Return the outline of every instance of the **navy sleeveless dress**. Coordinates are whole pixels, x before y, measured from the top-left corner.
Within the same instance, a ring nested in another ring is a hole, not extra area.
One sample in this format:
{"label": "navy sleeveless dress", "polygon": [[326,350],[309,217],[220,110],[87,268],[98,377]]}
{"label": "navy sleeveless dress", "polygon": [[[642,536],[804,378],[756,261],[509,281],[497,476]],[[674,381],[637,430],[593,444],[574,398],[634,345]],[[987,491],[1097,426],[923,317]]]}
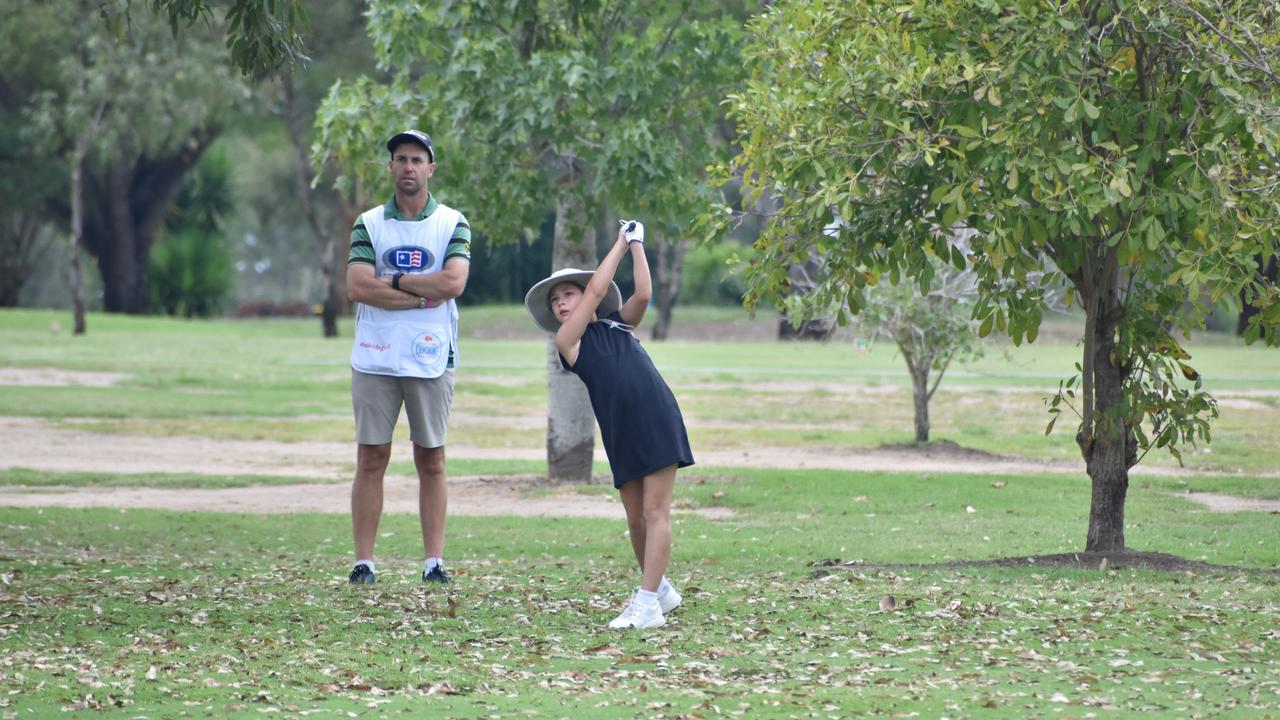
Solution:
{"label": "navy sleeveless dress", "polygon": [[614,312],[605,319],[589,323],[581,338],[576,363],[571,368],[561,354],[560,361],[563,368],[578,375],[587,388],[613,475],[614,486],[619,489],[624,483],[674,464],[682,468],[695,464],[684,424],[676,399],[636,337],[629,331],[616,326],[622,323],[620,313]]}

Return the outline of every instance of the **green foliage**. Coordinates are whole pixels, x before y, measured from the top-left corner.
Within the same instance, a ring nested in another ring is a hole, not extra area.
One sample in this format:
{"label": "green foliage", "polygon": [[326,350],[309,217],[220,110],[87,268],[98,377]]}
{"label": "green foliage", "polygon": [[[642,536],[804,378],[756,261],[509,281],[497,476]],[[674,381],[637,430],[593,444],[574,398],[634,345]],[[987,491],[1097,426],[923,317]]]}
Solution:
{"label": "green foliage", "polygon": [[690,249],[684,261],[681,283],[681,299],[684,304],[740,305],[745,291],[742,276],[742,266],[744,262],[741,258],[744,248],[735,242],[722,241],[700,244]]}
{"label": "green foliage", "polygon": [[166,228],[172,232],[196,231],[210,233],[217,233],[234,206],[235,194],[232,182],[232,160],[229,152],[223,148],[214,148],[204,155],[192,174],[186,178],[166,219]]}
{"label": "green foliage", "polygon": [[[134,17],[125,43],[94,22],[72,23],[77,28],[72,40],[56,46],[61,50],[46,59],[57,71],[32,99],[28,113],[33,123],[33,139],[61,154],[69,153],[77,138],[85,134],[89,142],[89,157],[103,163],[159,158],[186,148],[194,133],[209,128],[228,111],[244,101],[247,89],[216,50],[219,37],[200,27],[175,39],[164,24],[148,13]],[[51,0],[50,9],[72,19],[79,8],[72,0]],[[15,18],[22,23],[36,21],[36,10],[26,10]]]}
{"label": "green foliage", "polygon": [[[1263,310],[1251,323],[1245,338],[1280,345],[1280,290],[1255,276],[1255,259],[1276,253],[1280,199],[1273,186],[1280,126],[1277,87],[1280,45],[1275,7],[1241,0],[1046,4],[1032,0],[883,3],[810,1],[779,4],[755,22],[747,56],[752,75],[747,90],[730,98],[731,115],[740,122],[741,155],[724,173],[742,172],[746,208],[767,191],[779,196],[781,210],[763,233],[747,271],[748,304],[778,300],[787,286],[786,269],[817,247],[831,273],[812,296],[818,306],[841,304],[856,313],[872,277],[915,277],[926,290],[932,277],[930,255],[974,269],[980,292],[972,312],[983,336],[995,329],[1019,342],[1036,338],[1046,303],[1046,289],[1067,282],[1088,316],[1117,325],[1100,339],[1116,351],[1101,356],[1123,379],[1123,402],[1091,417],[1092,397],[1083,398],[1085,421],[1132,429],[1146,422],[1153,434],[1137,436],[1143,447],[1169,447],[1206,439],[1215,405],[1196,388],[1175,390],[1169,379],[1196,373],[1159,348],[1199,328],[1215,302],[1241,293]],[[977,230],[970,253],[960,258],[939,245],[937,227]],[[1094,382],[1089,336],[1083,366],[1085,388]]]}
{"label": "green foliage", "polygon": [[220,312],[233,285],[233,270],[228,249],[221,235],[185,230],[167,235],[152,247],[148,264],[148,278],[151,309],[170,315],[188,317],[209,317]]}
{"label": "green foliage", "polygon": [[716,130],[719,98],[742,76],[739,47],[746,2],[600,4],[596,3],[475,0],[426,6],[404,0],[371,2],[367,26],[386,82],[366,78],[335,84],[317,118],[319,134],[312,151],[319,164],[336,163],[338,187],[385,185],[381,143],[394,131],[414,125],[432,133],[440,154],[440,194],[473,215],[478,228],[495,242],[534,238],[548,211],[561,201],[586,209],[586,218],[608,207],[665,228],[671,237],[679,237],[709,196],[703,179],[705,166],[726,149]]}
{"label": "green foliage", "polygon": [[186,180],[167,219],[166,233],[151,249],[147,266],[149,301],[152,311],[187,317],[208,317],[218,313],[225,304],[233,285],[233,269],[230,251],[220,226],[233,204],[231,181],[231,158],[225,151],[215,150],[205,155],[193,174]]}
{"label": "green foliage", "polygon": [[[977,293],[972,274],[935,262],[933,279],[926,291],[915,278],[905,278],[895,285],[886,278],[869,287],[861,301],[861,309],[851,322],[856,333],[867,339],[883,339],[893,343],[913,372],[918,369],[927,376],[935,372],[938,379],[953,362],[964,363],[981,356],[982,350],[977,324],[972,318],[972,302]],[[788,302],[804,303],[802,296],[791,295]]]}
{"label": "green foliage", "polygon": [[[235,0],[225,13],[226,45],[233,62],[246,77],[262,77],[307,61],[301,34],[307,30],[307,19],[300,0]],[[202,20],[207,26],[212,23],[214,6],[207,0],[144,0],[148,11],[166,20],[174,37]],[[108,0],[100,3],[99,12],[104,22],[120,39],[133,27],[133,0]]]}

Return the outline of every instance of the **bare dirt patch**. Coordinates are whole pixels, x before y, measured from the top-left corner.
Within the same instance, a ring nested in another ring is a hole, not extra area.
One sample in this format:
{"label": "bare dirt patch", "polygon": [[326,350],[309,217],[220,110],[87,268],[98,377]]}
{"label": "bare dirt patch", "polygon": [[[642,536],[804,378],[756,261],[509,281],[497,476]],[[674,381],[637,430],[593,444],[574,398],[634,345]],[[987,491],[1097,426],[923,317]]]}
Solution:
{"label": "bare dirt patch", "polygon": [[[96,487],[25,487],[8,489],[0,493],[0,505],[28,507],[116,507],[265,514],[292,512],[328,512],[345,514],[349,512],[350,486],[346,483],[314,483],[211,489],[196,489]],[[625,517],[621,504],[613,496],[580,494],[561,487],[549,495],[536,492],[546,485],[538,477],[450,477],[449,513],[457,515],[484,516],[491,515],[603,517],[621,519]],[[416,478],[389,475],[384,484],[384,512],[416,513],[418,509]],[[728,512],[722,509],[711,509],[703,514],[719,518]]]}
{"label": "bare dirt patch", "polygon": [[[73,507],[135,507],[242,512],[347,511],[349,482],[354,470],[354,448],[350,443],[218,440],[187,436],[161,438],[63,428],[37,418],[0,417],[0,468],[24,468],[54,472],[109,472],[115,474],[174,473],[287,476],[306,481],[299,484],[217,489],[111,488],[103,487],[0,489],[0,506],[60,505]],[[699,450],[695,456],[702,466],[796,469],[830,469],[875,472],[960,473],[994,475],[1055,473],[1083,474],[1081,462],[1045,462],[995,455],[942,441],[921,446],[901,445],[870,449],[769,447]],[[611,497],[579,493],[568,487],[548,491],[529,478],[468,478],[450,477],[450,512],[457,514],[619,516],[622,510]],[[546,451],[542,447],[485,448],[449,445],[449,458],[544,460]],[[416,481],[412,478],[388,478],[387,511],[416,512]],[[1228,503],[1224,496],[1196,493],[1186,495],[1214,511],[1271,510],[1267,502],[1233,498],[1246,505]],[[1149,474],[1192,475],[1177,469],[1147,468],[1140,471]],[[695,511],[718,518],[727,511],[701,508]],[[397,447],[394,458],[401,459],[408,451]],[[605,460],[602,449],[597,447],[597,460]]]}
{"label": "bare dirt patch", "polygon": [[130,376],[124,373],[104,372],[71,371],[49,368],[25,368],[3,367],[0,371],[0,385],[59,387],[64,386],[107,387]]}
{"label": "bare dirt patch", "polygon": [[1189,492],[1182,496],[1189,500],[1202,504],[1209,510],[1215,512],[1245,512],[1250,511],[1280,514],[1280,500],[1271,500],[1239,497],[1219,494],[1198,492]]}

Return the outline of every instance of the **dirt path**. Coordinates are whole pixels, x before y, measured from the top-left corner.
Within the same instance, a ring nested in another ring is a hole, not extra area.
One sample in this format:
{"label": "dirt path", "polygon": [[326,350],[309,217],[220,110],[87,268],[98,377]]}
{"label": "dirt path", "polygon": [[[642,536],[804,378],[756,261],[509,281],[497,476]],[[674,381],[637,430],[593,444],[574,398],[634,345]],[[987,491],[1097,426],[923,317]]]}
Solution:
{"label": "dirt path", "polygon": [[[54,506],[80,508],[92,507],[147,508],[184,511],[210,511],[244,513],[315,512],[349,513],[350,486],[345,483],[264,485],[217,489],[121,488],[113,487],[25,487],[0,490],[0,506],[41,507]],[[536,483],[522,478],[485,478],[473,477],[449,478],[449,513],[453,515],[515,515],[533,517],[559,516],[625,518],[621,504],[611,495],[588,495],[565,491],[547,495],[530,494]],[[384,511],[417,514],[417,483],[413,478],[389,476],[384,485]],[[702,514],[714,517],[726,516],[727,511],[712,508]]]}
{"label": "dirt path", "polygon": [[[136,436],[62,429],[35,418],[0,417],[0,468],[25,468],[54,472],[171,473],[286,476],[330,482],[220,489],[106,488],[0,488],[0,506],[133,507],[241,512],[346,511],[354,450],[348,443],[213,440],[195,437],[171,437],[158,440]],[[940,445],[922,453],[919,449],[823,450],[784,448],[698,451],[697,460],[704,466],[828,469],[892,472],[939,472],[995,475],[1084,472],[1082,463],[1052,463],[999,457],[954,446]],[[450,482],[450,513],[462,515],[502,515],[622,517],[621,507],[613,497],[572,492],[530,493],[539,484],[532,478],[451,477]],[[544,460],[544,448],[484,448],[449,445],[449,458]],[[1255,510],[1280,513],[1280,503],[1197,493],[1185,496],[1218,511]],[[386,489],[386,509],[391,512],[417,512],[416,481],[407,477],[390,477]],[[1146,474],[1188,474],[1177,470],[1145,468]],[[722,511],[703,509],[703,514],[724,515]],[[604,461],[603,451],[597,448],[597,459]]]}

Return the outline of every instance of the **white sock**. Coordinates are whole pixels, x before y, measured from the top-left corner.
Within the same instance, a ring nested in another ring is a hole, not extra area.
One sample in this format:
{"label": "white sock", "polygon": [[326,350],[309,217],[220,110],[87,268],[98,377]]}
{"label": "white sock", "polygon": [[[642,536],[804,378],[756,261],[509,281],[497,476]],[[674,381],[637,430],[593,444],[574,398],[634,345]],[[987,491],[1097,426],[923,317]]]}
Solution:
{"label": "white sock", "polygon": [[438,557],[429,557],[424,560],[424,570],[429,573],[433,569],[438,566],[443,568],[443,559]]}
{"label": "white sock", "polygon": [[666,576],[664,575],[661,580],[660,584],[657,591],[657,594],[661,595],[668,592],[673,589],[673,587]]}
{"label": "white sock", "polygon": [[658,600],[658,594],[655,592],[645,590],[642,588],[636,591],[636,601],[642,605],[650,605],[657,604]]}
{"label": "white sock", "polygon": [[375,564],[373,560],[358,559],[355,564],[358,565],[366,565],[370,572],[374,572],[376,574]]}

